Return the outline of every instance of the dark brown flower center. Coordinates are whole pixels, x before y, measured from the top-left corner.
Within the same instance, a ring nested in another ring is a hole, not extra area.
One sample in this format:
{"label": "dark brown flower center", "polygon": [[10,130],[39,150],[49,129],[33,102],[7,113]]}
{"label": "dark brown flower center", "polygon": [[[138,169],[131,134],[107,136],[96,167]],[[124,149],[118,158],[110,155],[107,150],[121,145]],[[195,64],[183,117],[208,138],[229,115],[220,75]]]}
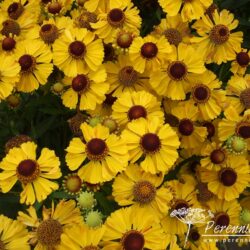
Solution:
{"label": "dark brown flower center", "polygon": [[193,98],[195,102],[200,103],[205,103],[209,100],[210,96],[210,89],[205,85],[201,84],[196,86],[195,86],[192,93]]}
{"label": "dark brown flower center", "polygon": [[84,54],[85,56],[86,51],[86,47],[84,43],[80,41],[76,41],[72,42],[69,46],[69,52],[71,55],[73,57],[77,59],[83,58]]}
{"label": "dark brown flower center", "polygon": [[165,30],[163,34],[164,34],[167,39],[169,43],[174,45],[177,46],[182,42],[182,38],[181,34],[178,30],[173,28],[168,28],[170,29]]}
{"label": "dark brown flower center", "polygon": [[170,78],[176,81],[178,81],[183,80],[187,73],[187,69],[186,65],[182,62],[178,61],[176,61],[172,62],[168,67],[168,69],[167,71]]}
{"label": "dark brown flower center", "polygon": [[143,151],[145,151],[145,153],[153,153],[158,152],[161,146],[161,142],[157,134],[151,133],[147,133],[142,136],[140,144],[141,146]]}
{"label": "dark brown flower center", "polygon": [[53,0],[42,0],[43,5],[44,4],[47,4]]}
{"label": "dark brown flower center", "polygon": [[236,134],[245,139],[246,139],[250,138],[250,122],[239,122],[241,123],[237,124],[236,129]]}
{"label": "dark brown flower center", "polygon": [[80,249],[82,250],[99,250],[99,247],[91,245],[89,246],[87,246],[83,248]]}
{"label": "dark brown flower center", "polygon": [[145,240],[143,234],[140,232],[135,230],[131,230],[124,234],[121,240],[121,244],[122,244],[124,250],[142,250],[144,246],[145,242]]}
{"label": "dark brown flower center", "polygon": [[216,214],[215,217],[215,222],[216,226],[224,227],[225,225],[225,227],[229,226],[230,221],[230,217],[225,213],[224,212],[220,212]]}
{"label": "dark brown flower center", "polygon": [[158,48],[155,43],[149,42],[146,43],[145,42],[141,48],[141,54],[143,58],[144,56],[144,58],[149,60],[154,58],[154,56],[155,58],[158,52]]}
{"label": "dark brown flower center", "polygon": [[55,246],[59,244],[61,240],[60,238],[62,233],[63,233],[62,225],[56,220],[52,219],[48,219],[40,223],[37,229],[37,238],[39,243],[44,246],[51,247]]}
{"label": "dark brown flower center", "polygon": [[192,241],[198,241],[200,239],[200,235],[198,231],[196,230],[191,230],[189,235],[189,239]]}
{"label": "dark brown flower center", "polygon": [[133,41],[133,35],[129,32],[122,31],[124,32],[120,32],[117,37],[117,45],[122,48],[125,49],[129,48]]}
{"label": "dark brown flower center", "polygon": [[[171,209],[172,211],[176,210],[176,211],[180,210],[185,209],[185,210],[189,208],[189,206],[188,202],[182,199],[177,199]],[[185,217],[185,216],[186,215],[182,216]]]}
{"label": "dark brown flower center", "polygon": [[215,125],[214,127],[213,123],[209,122],[205,122],[202,124],[205,128],[206,127],[208,133],[207,138],[210,139],[214,136],[215,132]]}
{"label": "dark brown flower center", "polygon": [[54,15],[57,14],[59,14],[62,8],[61,4],[58,2],[53,2],[49,4],[48,7],[48,12]]}
{"label": "dark brown flower center", "polygon": [[76,17],[76,25],[80,28],[85,28],[92,31],[92,29],[90,23],[96,23],[97,21],[97,15],[94,13],[89,12],[87,11],[83,11],[77,19]]}
{"label": "dark brown flower center", "polygon": [[250,88],[246,88],[248,89],[243,90],[240,95],[240,100],[247,110],[248,109],[250,108]]}
{"label": "dark brown flower center", "polygon": [[3,39],[2,44],[2,49],[6,51],[10,51],[14,49],[15,48],[16,42],[13,38],[9,37],[7,37]]}
{"label": "dark brown flower center", "polygon": [[11,33],[12,34],[18,36],[20,35],[21,31],[21,29],[19,25],[16,21],[12,20],[7,20],[2,23],[3,27],[3,29],[1,31],[2,35],[4,35],[8,37],[9,37]]}
{"label": "dark brown flower center", "polygon": [[153,184],[148,181],[140,181],[136,183],[135,184],[133,188],[133,193],[135,201],[136,201],[142,204],[146,204],[149,203],[154,200],[156,194],[156,190]]}
{"label": "dark brown flower center", "polygon": [[137,71],[134,70],[132,66],[127,66],[123,68],[119,71],[118,76],[118,78],[121,84],[122,83],[124,86],[129,87],[136,83],[138,79],[138,75]]}
{"label": "dark brown flower center", "polygon": [[111,61],[115,60],[117,56],[116,55],[114,48],[112,45],[113,44],[104,44],[104,59],[105,63],[107,61]]}
{"label": "dark brown flower center", "polygon": [[59,36],[59,32],[57,27],[53,24],[44,24],[41,28],[39,33],[40,35],[40,36],[44,42],[50,44],[54,42]]}
{"label": "dark brown flower center", "polygon": [[5,152],[8,153],[10,149],[14,148],[15,147],[20,147],[22,143],[29,142],[27,141],[32,141],[32,140],[29,136],[25,135],[21,135],[23,134],[19,135],[18,135],[11,138],[6,142],[5,147]]}
{"label": "dark brown flower center", "polygon": [[202,202],[206,202],[210,200],[213,196],[213,194],[208,188],[208,184],[206,183],[198,182],[198,183],[196,187],[198,191],[197,196],[198,201]]}
{"label": "dark brown flower center", "polygon": [[28,159],[20,162],[16,169],[17,177],[20,181],[26,184],[27,183],[29,183],[33,181],[38,177],[40,172],[38,164],[34,160]]}
{"label": "dark brown flower center", "polygon": [[87,155],[90,160],[101,160],[106,156],[108,149],[106,144],[104,140],[97,138],[93,138],[87,143],[86,147]]}
{"label": "dark brown flower center", "polygon": [[124,24],[125,20],[125,16],[124,12],[120,9],[119,8],[115,8],[111,10],[110,10],[109,14],[108,12],[107,20],[110,25],[116,28],[116,27],[120,27]]}
{"label": "dark brown flower center", "polygon": [[237,180],[237,173],[231,168],[224,168],[220,170],[219,175],[220,182],[225,186],[231,186],[235,184]]}
{"label": "dark brown flower center", "polygon": [[73,78],[72,83],[72,89],[77,92],[83,92],[88,89],[89,85],[89,81],[88,77],[82,74],[81,75],[77,75],[77,76]]}
{"label": "dark brown flower center", "polygon": [[192,121],[188,119],[184,119],[180,121],[179,124],[178,129],[181,134],[185,136],[189,136],[193,133],[194,129],[194,126]]}
{"label": "dark brown flower center", "polygon": [[131,107],[128,112],[128,117],[130,121],[133,120],[141,118],[141,117],[146,118],[147,116],[147,112],[145,108],[143,106],[139,105],[134,105],[136,106]]}
{"label": "dark brown flower center", "polygon": [[10,4],[7,10],[8,14],[10,18],[15,20],[19,18],[17,17],[20,17],[24,10],[24,8],[20,2],[12,2],[14,3]]}
{"label": "dark brown flower center", "polygon": [[216,149],[212,151],[210,155],[211,162],[215,164],[219,164],[223,163],[226,157],[225,152],[221,149]]}
{"label": "dark brown flower center", "polygon": [[219,45],[220,45],[228,41],[230,34],[230,32],[227,26],[220,24],[219,25],[215,25],[212,29],[210,33],[210,39],[214,44]]}
{"label": "dark brown flower center", "polygon": [[239,65],[243,67],[249,66],[248,65],[250,61],[250,58],[247,52],[241,52],[237,54],[236,59]]}
{"label": "dark brown flower center", "polygon": [[24,72],[29,72],[33,71],[33,70],[35,66],[35,58],[33,56],[26,54],[22,56],[21,56],[18,61],[21,67],[21,71]]}

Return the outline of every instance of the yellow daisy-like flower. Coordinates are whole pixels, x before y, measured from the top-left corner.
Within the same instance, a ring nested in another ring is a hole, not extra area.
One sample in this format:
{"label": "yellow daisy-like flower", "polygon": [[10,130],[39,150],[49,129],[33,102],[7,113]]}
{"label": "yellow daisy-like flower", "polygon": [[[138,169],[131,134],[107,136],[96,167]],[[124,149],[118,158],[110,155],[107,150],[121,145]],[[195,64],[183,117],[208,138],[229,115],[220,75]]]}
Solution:
{"label": "yellow daisy-like flower", "polygon": [[[231,225],[234,226],[238,226],[240,225],[239,216],[240,218],[241,207],[237,200],[231,200],[230,202],[225,200],[217,199],[219,198],[214,197],[214,198],[207,202],[206,205],[209,210],[214,214],[214,218],[209,220],[214,221],[213,226],[210,230],[205,231],[205,229],[206,228],[202,228],[204,233],[204,230],[206,234],[214,234],[214,230],[213,230],[217,225],[217,231],[221,229],[220,234],[228,234],[225,228]],[[212,222],[211,225],[212,227]]]}
{"label": "yellow daisy-like flower", "polygon": [[207,8],[211,5],[213,1],[211,0],[194,0],[190,1],[182,0],[178,0],[174,1],[170,0],[159,0],[158,2],[165,12],[170,16],[176,16],[181,9],[181,17],[182,17],[184,21],[190,21],[195,19],[199,19],[204,13],[206,9]]}
{"label": "yellow daisy-like flower", "polygon": [[3,54],[1,54],[0,57],[0,63],[1,61],[0,68],[0,101],[6,99],[11,93],[15,85],[15,83],[19,81],[19,77],[20,67],[19,65],[12,56],[7,56]]}
{"label": "yellow daisy-like flower", "polygon": [[109,181],[114,178],[117,173],[125,169],[128,163],[128,156],[126,142],[116,135],[114,134],[109,134],[109,129],[106,127],[99,124],[93,128],[86,123],[81,125],[81,129],[83,134],[84,142],[79,138],[73,138],[70,143],[66,150],[66,162],[70,169],[70,170],[74,171],[80,167],[77,174],[85,181],[94,184],[102,182]]}
{"label": "yellow daisy-like flower", "polygon": [[170,202],[173,198],[171,192],[164,186],[160,187],[163,181],[164,175],[162,174],[158,175],[154,175],[143,171],[138,165],[130,164],[126,170],[116,177],[113,186],[113,195],[116,202],[121,206],[133,205],[133,209],[141,208],[146,209],[149,213],[156,214],[156,216],[161,217],[168,212]]}
{"label": "yellow daisy-like flower", "polygon": [[250,171],[249,164],[245,157],[239,156],[232,156],[228,158],[226,164],[219,170],[212,169],[210,170],[202,168],[201,167],[199,171],[202,182],[208,183],[208,189],[213,193],[220,199],[225,199],[226,201],[230,201],[239,197],[240,193],[249,185],[250,179]]}
{"label": "yellow daisy-like flower", "polygon": [[18,20],[19,19],[25,14],[30,15],[30,17],[36,19],[33,21],[37,21],[38,17],[40,13],[40,6],[37,0],[15,0],[17,1],[9,0],[3,0],[0,5],[1,11],[1,13],[5,15],[9,18],[14,20]]}
{"label": "yellow daisy-like flower", "polygon": [[95,34],[91,32],[86,29],[81,29],[73,28],[71,29],[66,29],[64,33],[61,38],[56,40],[53,45],[53,61],[56,66],[64,72],[66,76],[72,77],[78,74],[86,74],[91,70],[96,71],[101,64],[104,57],[104,51],[102,41],[99,39],[95,39]]}
{"label": "yellow daisy-like flower", "polygon": [[73,24],[72,20],[68,17],[56,17],[55,19],[53,18],[47,19],[49,20],[44,20],[41,25],[37,25],[28,31],[27,36],[30,40],[35,39],[42,40],[45,44],[49,45],[52,45],[55,41],[56,40],[60,38],[60,37],[63,33],[65,29],[71,27]]}
{"label": "yellow daisy-like flower", "polygon": [[114,41],[114,38],[118,30],[122,28],[129,30],[139,30],[141,25],[141,19],[139,15],[139,10],[133,4],[130,0],[121,1],[117,0],[111,0],[108,7],[105,12],[100,9],[100,13],[98,16],[98,20],[96,23],[92,23],[91,26],[95,31],[99,38],[103,39],[104,43],[109,43]]}
{"label": "yellow daisy-like flower", "polygon": [[214,142],[206,144],[206,146],[201,152],[201,156],[205,157],[200,160],[201,167],[206,168],[210,170],[219,170],[224,166],[225,166],[227,159],[227,154],[228,156],[226,149],[222,147],[221,143],[219,144],[218,144]]}
{"label": "yellow daisy-like flower", "polygon": [[43,148],[41,152],[40,156],[37,160],[36,153],[37,145],[32,142],[27,142],[18,147],[12,148],[8,153],[3,159],[0,164],[0,169],[4,170],[0,174],[0,182],[1,190],[4,194],[10,191],[17,181],[21,182],[23,190],[20,195],[20,202],[27,204],[33,204],[37,201],[40,202],[46,199],[49,194],[58,189],[59,185],[49,179],[55,180],[61,177],[60,164],[59,158],[55,155],[54,151],[47,148]]}
{"label": "yellow daisy-like flower", "polygon": [[113,96],[119,97],[122,93],[126,92],[130,92],[142,90],[148,90],[149,85],[148,84],[148,78],[146,74],[140,73],[134,69],[133,65],[135,64],[130,60],[128,55],[120,55],[117,61],[115,62],[107,62],[105,65],[107,72],[107,81],[110,85],[109,93],[113,92],[112,93]]}
{"label": "yellow daisy-like flower", "polygon": [[222,10],[219,14],[216,9],[212,16],[214,18],[211,20],[208,15],[205,15],[192,26],[197,32],[200,37],[194,37],[190,40],[195,43],[198,43],[197,54],[203,54],[207,63],[211,63],[213,62],[219,64],[235,59],[235,53],[241,49],[241,45],[243,38],[243,32],[232,32],[238,25],[238,20],[234,20],[234,15],[227,10]]}
{"label": "yellow daisy-like flower", "polygon": [[78,250],[99,250],[99,244],[105,232],[105,226],[100,227],[95,229],[89,228],[85,225],[75,225],[70,228],[67,228],[61,237],[61,246],[60,250],[68,250],[70,245],[71,249]]}
{"label": "yellow daisy-like flower", "polygon": [[223,105],[224,104],[226,100],[225,91],[221,89],[221,83],[217,78],[215,74],[211,71],[206,71],[206,72],[200,75],[198,80],[196,77],[191,83],[192,88],[191,93],[191,103],[192,103],[198,107],[200,115],[199,120],[201,116],[202,120],[210,120],[214,119],[218,116],[219,116],[222,111]]}
{"label": "yellow daisy-like flower", "polygon": [[197,148],[204,142],[207,136],[207,131],[206,127],[200,126],[194,122],[196,122],[197,121],[199,114],[198,108],[190,103],[190,102],[185,101],[187,102],[180,102],[177,106],[172,109],[172,114],[179,119],[179,121],[177,125],[177,130],[180,137],[181,145],[181,147],[186,149]]}
{"label": "yellow daisy-like flower", "polygon": [[129,53],[130,59],[133,63],[133,66],[135,70],[141,73],[153,71],[156,71],[165,61],[169,56],[169,53],[173,52],[172,51],[172,49],[166,38],[162,36],[158,39],[150,35],[149,35],[145,37],[144,38],[140,37],[135,38],[129,49]]}
{"label": "yellow daisy-like flower", "polygon": [[198,52],[197,54],[192,46],[181,43],[176,49],[173,45],[174,52],[169,56],[169,59],[166,64],[162,65],[162,67],[158,67],[156,71],[151,74],[149,82],[158,95],[168,97],[174,100],[184,100],[186,97],[186,92],[190,91],[191,87],[190,83],[195,79],[200,80],[200,74],[204,73],[206,69],[204,65],[204,61],[202,56]]}
{"label": "yellow daisy-like flower", "polygon": [[133,163],[143,157],[140,165],[144,171],[154,174],[161,172],[165,173],[168,172],[178,158],[178,154],[177,150],[180,144],[179,139],[177,135],[173,129],[167,124],[163,125],[157,117],[155,117],[150,120],[147,120],[143,118],[140,118],[131,122],[127,126],[127,128],[123,131],[122,136],[127,143],[131,162]]}
{"label": "yellow daisy-like flower", "polygon": [[219,122],[218,129],[218,135],[220,140],[223,141],[227,140],[227,139],[233,135],[236,135],[245,139],[248,145],[248,149],[250,149],[250,114],[246,111],[244,115],[242,116],[239,115],[236,110],[233,106],[229,106],[229,107],[225,109],[224,114],[225,118],[224,118]]}
{"label": "yellow daisy-like flower", "polygon": [[109,83],[105,82],[106,78],[106,73],[105,69],[102,65],[97,71],[91,71],[86,74],[78,74],[74,77],[64,77],[63,82],[66,90],[61,97],[64,105],[69,108],[74,109],[79,105],[79,110],[95,110],[97,104],[101,104],[105,99],[105,95],[109,89]]}
{"label": "yellow daisy-like flower", "polygon": [[110,215],[107,219],[105,223],[107,229],[106,230],[103,239],[103,246],[102,250],[106,250],[115,249],[119,250],[144,249],[148,249],[161,250],[166,249],[168,243],[166,240],[167,235],[164,234],[159,222],[153,214],[148,213],[148,210],[135,209],[131,208],[122,208],[116,211]]}
{"label": "yellow daisy-like flower", "polygon": [[230,71],[234,73],[234,74],[243,75],[244,75],[247,69],[250,64],[250,50],[248,51],[245,49],[241,49],[240,51],[235,54],[235,56],[234,60],[231,65]]}
{"label": "yellow daisy-like flower", "polygon": [[180,221],[178,218],[170,216],[171,212],[175,210],[192,208],[197,208],[201,207],[201,206],[197,200],[196,195],[195,186],[188,182],[184,184],[176,180],[171,180],[173,181],[166,182],[164,185],[170,189],[174,196],[170,209],[170,213],[166,215],[161,221],[164,231],[169,234],[177,234],[182,235],[186,232],[188,228],[186,224]]}
{"label": "yellow daisy-like flower", "polygon": [[161,108],[161,104],[156,97],[146,91],[142,91],[136,92],[135,91],[131,93],[125,93],[120,96],[115,102],[112,107],[113,111],[112,116],[118,123],[119,125],[124,126],[129,122],[140,118],[144,118],[150,120],[155,117],[157,117],[162,125],[164,121],[164,114]]}
{"label": "yellow daisy-like flower", "polygon": [[25,40],[19,43],[16,49],[15,55],[20,65],[21,69],[20,74],[20,79],[18,83],[17,81],[16,87],[18,91],[27,92],[31,92],[39,88],[39,84],[43,85],[47,83],[47,79],[53,70],[53,65],[51,62],[52,58],[52,54],[50,50],[44,43],[40,41],[30,40]]}
{"label": "yellow daisy-like flower", "polygon": [[81,216],[79,208],[76,207],[75,201],[71,200],[67,201],[61,200],[55,207],[53,202],[52,206],[49,210],[44,206],[42,213],[43,219],[38,218],[35,208],[31,206],[27,209],[27,213],[21,212],[18,213],[18,220],[24,224],[32,228],[32,231],[29,232],[30,236],[30,242],[34,247],[35,250],[46,250],[51,249],[56,250],[60,250],[63,244],[61,240],[61,236],[69,232],[67,229],[72,227],[77,224],[82,224],[83,220]]}
{"label": "yellow daisy-like flower", "polygon": [[28,242],[29,238],[28,231],[24,225],[18,221],[14,220],[11,219],[2,215],[0,215],[0,249],[7,250],[16,250],[21,248],[23,250],[30,250],[30,246]]}
{"label": "yellow daisy-like flower", "polygon": [[48,0],[50,1],[45,0],[47,1],[42,1],[43,3],[45,2],[45,5],[44,3],[43,7],[44,14],[49,16],[50,17],[62,16],[66,14],[66,12],[70,10],[73,3],[73,0]]}
{"label": "yellow daisy-like flower", "polygon": [[184,22],[180,14],[175,15],[177,16],[171,16],[167,15],[166,19],[161,19],[161,23],[157,26],[155,27],[153,32],[152,33],[152,34],[162,36],[162,35],[166,37],[169,43],[172,45],[178,46],[181,42],[185,43],[189,43],[189,40],[191,36],[191,32],[189,27],[188,22]]}
{"label": "yellow daisy-like flower", "polygon": [[239,114],[246,109],[250,109],[250,74],[243,76],[236,75],[232,76],[230,80],[229,80],[226,88],[227,92],[227,100],[228,104],[230,104],[236,109]]}

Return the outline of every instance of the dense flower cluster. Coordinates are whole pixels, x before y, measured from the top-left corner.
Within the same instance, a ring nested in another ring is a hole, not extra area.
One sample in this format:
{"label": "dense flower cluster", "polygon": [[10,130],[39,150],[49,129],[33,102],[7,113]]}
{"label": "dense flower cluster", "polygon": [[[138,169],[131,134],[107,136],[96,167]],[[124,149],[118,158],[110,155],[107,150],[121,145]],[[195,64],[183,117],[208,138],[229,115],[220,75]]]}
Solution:
{"label": "dense flower cluster", "polygon": [[[250,74],[246,74],[250,61],[250,52],[242,46],[244,33],[237,29],[239,21],[227,9],[220,9],[210,0],[175,1],[169,0],[159,0],[163,15],[159,25],[155,26],[150,34],[141,37],[142,19],[137,8],[131,0],[2,0],[0,5],[0,101],[18,106],[20,96],[33,94],[43,88],[61,98],[61,109],[71,109],[75,114],[67,121],[72,134],[63,158],[59,157],[55,148],[42,147],[30,136],[21,134],[9,139],[5,145],[5,155],[0,162],[0,193],[17,193],[23,208],[15,219],[0,215],[0,250],[10,249],[63,250],[141,250],[145,249],[160,250],[170,249],[217,250],[216,242],[203,242],[204,225],[193,225],[188,233],[188,225],[169,215],[175,210],[189,208],[202,208],[213,212],[215,226],[244,225],[250,223],[250,194],[247,189],[250,183],[249,151],[250,147]],[[211,65],[222,65],[230,62],[230,80],[223,82]],[[113,206],[111,214],[105,214],[101,208],[100,203]]]}

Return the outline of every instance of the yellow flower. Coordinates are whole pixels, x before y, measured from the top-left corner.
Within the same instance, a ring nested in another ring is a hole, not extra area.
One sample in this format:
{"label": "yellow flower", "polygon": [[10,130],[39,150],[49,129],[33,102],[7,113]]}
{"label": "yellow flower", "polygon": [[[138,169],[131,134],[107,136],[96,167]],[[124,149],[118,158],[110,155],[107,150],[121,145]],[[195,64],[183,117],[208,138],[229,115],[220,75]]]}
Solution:
{"label": "yellow flower", "polygon": [[201,151],[201,155],[205,158],[202,158],[200,161],[201,167],[206,168],[210,170],[219,170],[226,165],[227,159],[227,154],[228,156],[226,149],[222,147],[221,143],[219,144],[214,143],[216,142],[209,142],[211,143],[207,143],[206,147]]}
{"label": "yellow flower", "polygon": [[105,68],[102,66],[95,71],[91,71],[86,74],[78,74],[73,77],[64,77],[63,81],[66,90],[61,97],[64,105],[69,108],[74,109],[79,105],[79,110],[95,110],[97,104],[101,104],[105,99],[105,95],[109,88],[109,83],[105,82],[106,78],[106,73]]}
{"label": "yellow flower", "polygon": [[226,163],[220,170],[212,169],[210,170],[202,168],[199,170],[202,182],[208,183],[208,189],[213,193],[220,199],[224,199],[227,201],[231,201],[239,197],[240,193],[249,185],[250,177],[250,170],[248,162],[245,157],[239,156],[229,156]]}
{"label": "yellow flower", "polygon": [[19,65],[12,56],[7,56],[3,54],[1,54],[0,57],[0,63],[1,61],[0,68],[0,101],[6,99],[11,93],[14,87],[16,82],[18,82],[19,78],[20,67]]}
{"label": "yellow flower", "polygon": [[105,11],[100,9],[100,13],[98,16],[98,21],[95,23],[91,23],[91,26],[95,31],[99,38],[103,39],[104,42],[107,43],[113,42],[116,34],[119,29],[122,28],[130,30],[139,30],[141,23],[141,19],[139,15],[139,10],[133,4],[130,0],[121,1],[117,0],[111,0],[108,7]]}
{"label": "yellow flower", "polygon": [[129,59],[128,55],[120,55],[117,61],[115,62],[107,62],[105,65],[107,72],[107,81],[110,85],[109,93],[113,92],[112,93],[113,96],[119,97],[122,93],[127,92],[131,93],[134,91],[144,90],[148,90],[148,78],[146,74],[139,73],[139,72],[134,69],[133,65],[134,63]]}
{"label": "yellow flower", "polygon": [[56,66],[64,72],[66,76],[72,77],[78,74],[86,74],[91,70],[96,71],[101,64],[104,56],[104,51],[101,39],[95,39],[95,35],[86,29],[81,29],[73,28],[71,29],[66,29],[64,33],[61,38],[56,40],[53,45],[53,61]]}
{"label": "yellow flower", "polygon": [[140,165],[144,171],[154,174],[161,172],[166,173],[168,172],[178,158],[178,154],[177,150],[180,144],[179,139],[177,135],[173,129],[167,124],[163,125],[157,117],[148,120],[140,118],[131,122],[127,125],[127,128],[123,131],[122,136],[127,143],[131,162],[134,163],[142,157]]}
{"label": "yellow flower", "polygon": [[67,228],[61,237],[61,246],[60,250],[69,250],[69,246],[71,249],[78,250],[83,250],[81,249],[88,250],[96,250],[100,249],[99,244],[105,232],[105,226],[95,229],[88,228],[86,225],[75,225],[70,228]]}
{"label": "yellow flower", "polygon": [[68,17],[56,17],[55,19],[53,18],[47,19],[49,20],[44,20],[41,25],[37,25],[28,31],[27,36],[31,40],[35,39],[42,40],[45,44],[50,45],[52,45],[55,41],[55,40],[59,39],[65,30],[67,28],[71,27],[73,24],[72,20]]}
{"label": "yellow flower", "polygon": [[130,164],[127,169],[116,177],[113,186],[113,192],[112,194],[119,205],[122,206],[132,205],[133,209],[146,209],[150,213],[154,214],[160,218],[169,211],[169,204],[173,197],[172,195],[166,187],[161,186],[164,176],[163,174],[158,175],[154,175],[143,171],[138,165]]}
{"label": "yellow flower", "polygon": [[180,102],[177,106],[172,109],[172,114],[179,119],[179,121],[177,125],[177,130],[180,137],[181,145],[181,147],[186,149],[197,148],[204,142],[207,136],[207,131],[206,127],[200,126],[194,122],[196,122],[199,114],[198,109],[198,108],[187,101],[183,102]]}
{"label": "yellow flower", "polygon": [[[165,250],[169,242],[166,241],[167,235],[164,234],[159,222],[151,212],[150,214],[147,210],[135,209],[131,208],[122,208],[112,213],[107,219],[105,223],[107,228],[104,235],[103,240],[103,246],[102,250],[119,249],[129,250],[134,249],[134,245],[137,249],[144,249]],[[165,244],[162,242],[166,242]]]}
{"label": "yellow flower", "polygon": [[191,93],[191,102],[192,104],[197,106],[200,114],[200,117],[204,120],[212,120],[219,116],[222,111],[223,104],[226,100],[225,91],[221,89],[221,82],[217,79],[215,74],[211,71],[207,71],[199,76],[199,79],[196,78],[192,81],[191,79],[191,84],[192,88]]}
{"label": "yellow flower", "polygon": [[[213,234],[215,233],[213,229],[217,226],[217,231],[219,229],[218,228],[223,229],[224,226],[230,228],[230,225],[235,226],[240,226],[240,222],[239,219],[241,210],[241,206],[240,205],[236,199],[229,201],[219,199],[215,197],[214,198],[207,202],[206,205],[209,210],[214,214],[214,218],[209,220],[214,221],[214,226],[210,229],[206,231],[206,234]],[[226,231],[226,228],[219,233],[224,234],[228,234],[228,231]],[[231,230],[229,234],[230,234],[234,233]],[[205,230],[205,228],[203,228],[203,233]]]}
{"label": "yellow flower", "polygon": [[103,11],[107,10],[108,6],[109,6],[110,0],[85,0],[84,7],[85,8],[90,12],[97,12],[101,9]]}
{"label": "yellow flower", "polygon": [[164,114],[161,108],[161,103],[157,100],[155,96],[145,91],[134,92],[135,91],[130,93],[128,92],[123,94],[117,99],[112,107],[113,111],[112,116],[118,123],[121,126],[125,126],[130,121],[138,119],[142,117],[148,120],[150,120],[155,117],[156,117],[160,120],[160,124],[164,122]]}
{"label": "yellow flower", "polygon": [[195,79],[199,80],[200,74],[205,72],[206,68],[205,68],[203,59],[200,54],[195,52],[194,48],[192,46],[181,43],[176,49],[173,45],[173,53],[169,56],[169,60],[150,75],[150,80],[149,82],[158,95],[163,96],[169,97],[173,100],[184,100],[186,96],[185,94],[191,89],[191,82]]}
{"label": "yellow flower", "polygon": [[34,250],[46,250],[50,249],[57,250],[61,249],[62,245],[61,236],[69,232],[67,229],[77,224],[82,224],[83,220],[81,216],[79,208],[76,207],[75,201],[71,200],[68,201],[62,200],[55,206],[52,201],[52,206],[49,210],[44,206],[42,212],[43,219],[38,218],[35,208],[31,206],[27,209],[27,213],[21,212],[21,210],[18,214],[18,220],[27,226],[31,227],[32,231],[30,231],[30,243],[35,246]]}
{"label": "yellow flower", "polygon": [[239,115],[236,110],[233,106],[229,106],[229,107],[225,109],[224,114],[225,118],[224,118],[219,122],[218,129],[218,135],[220,140],[223,141],[227,140],[227,139],[233,135],[236,135],[245,139],[248,145],[248,149],[250,149],[250,114],[246,110],[244,115],[242,116]]}
{"label": "yellow flower", "polygon": [[0,249],[7,250],[17,250],[20,246],[22,250],[30,250],[30,247],[28,242],[29,238],[28,231],[24,225],[18,221],[14,220],[11,219],[2,215],[0,215]]}
{"label": "yellow flower", "polygon": [[184,183],[184,184],[176,180],[172,180],[167,182],[163,185],[170,189],[174,196],[174,199],[172,200],[171,207],[169,212],[161,221],[164,231],[169,234],[174,234],[183,235],[186,231],[187,233],[187,224],[181,221],[176,217],[174,217],[170,216],[170,213],[175,210],[193,208],[199,208],[201,207],[198,201],[197,200],[196,195],[195,186],[188,182]]}
{"label": "yellow flower", "polygon": [[32,142],[27,142],[18,147],[12,148],[8,153],[3,159],[0,164],[0,169],[4,170],[0,174],[0,185],[3,193],[6,193],[10,191],[17,181],[21,182],[23,190],[20,195],[20,202],[27,204],[33,204],[37,201],[40,202],[46,199],[49,194],[50,194],[59,187],[57,183],[51,181],[48,179],[57,179],[61,177],[60,164],[59,158],[55,155],[54,151],[47,148],[43,148],[41,152],[40,157],[36,160],[36,153],[37,145]]}
{"label": "yellow flower", "polygon": [[230,106],[230,104],[237,110],[238,114],[242,113],[245,109],[250,109],[250,74],[244,76],[236,75],[232,76],[230,80],[229,80],[226,88],[227,92],[227,101]]}
{"label": "yellow flower", "polygon": [[161,23],[159,25],[155,27],[153,32],[152,33],[153,35],[160,36],[165,36],[170,44],[173,45],[178,46],[181,42],[186,43],[188,44],[191,36],[191,32],[189,27],[188,22],[184,22],[180,14],[175,15],[177,16],[171,16],[167,15],[166,19],[161,19]]}
{"label": "yellow flower", "polygon": [[17,1],[9,0],[3,0],[0,5],[1,11],[1,13],[10,19],[17,20],[21,19],[25,14],[26,18],[28,16],[36,22],[39,16],[40,12],[40,6],[37,0],[15,0]]}
{"label": "yellow flower", "polygon": [[208,15],[205,15],[199,20],[194,23],[193,27],[197,32],[200,37],[192,37],[191,42],[197,43],[198,46],[196,54],[203,54],[207,63],[211,63],[213,62],[219,64],[235,59],[235,53],[241,49],[241,45],[243,38],[243,32],[232,32],[238,25],[238,20],[234,20],[234,15],[227,10],[222,10],[219,14],[216,9],[213,15],[213,22]]}
{"label": "yellow flower", "polygon": [[135,38],[129,49],[129,53],[130,59],[133,63],[133,66],[135,70],[141,73],[153,71],[155,71],[161,66],[172,51],[171,47],[166,38],[162,36],[158,39],[150,35],[149,35],[145,37],[144,38],[140,37]]}
{"label": "yellow flower", "polygon": [[43,9],[45,16],[54,17],[58,16],[62,16],[66,14],[66,12],[70,10],[73,3],[73,0],[52,0],[48,1],[43,1],[41,2],[46,2],[44,6],[43,5]]}
{"label": "yellow flower", "polygon": [[47,83],[47,79],[53,70],[53,65],[51,62],[52,58],[52,54],[50,50],[44,43],[40,41],[29,40],[25,40],[19,43],[16,49],[15,55],[21,67],[20,78],[19,82],[17,82],[16,87],[18,91],[27,92],[31,92],[39,88],[39,84],[43,85]]}
{"label": "yellow flower", "polygon": [[194,19],[199,19],[204,13],[207,7],[211,5],[213,1],[211,0],[191,0],[193,1],[178,0],[174,1],[170,0],[159,0],[160,5],[163,9],[169,16],[176,16],[181,9],[181,15],[184,21],[190,21]]}
{"label": "yellow flower", "polygon": [[114,178],[117,173],[125,169],[128,163],[128,156],[126,144],[124,140],[114,134],[109,134],[109,129],[99,124],[93,128],[86,123],[81,125],[81,129],[83,134],[84,142],[79,138],[73,138],[70,143],[66,150],[66,162],[70,169],[70,170],[74,171],[80,167],[78,174],[83,180],[92,184],[96,184],[102,182],[109,181]]}
{"label": "yellow flower", "polygon": [[244,75],[250,63],[250,50],[248,51],[245,49],[241,49],[240,51],[235,54],[235,56],[234,60],[231,65],[230,71],[234,73],[234,74],[243,75]]}

